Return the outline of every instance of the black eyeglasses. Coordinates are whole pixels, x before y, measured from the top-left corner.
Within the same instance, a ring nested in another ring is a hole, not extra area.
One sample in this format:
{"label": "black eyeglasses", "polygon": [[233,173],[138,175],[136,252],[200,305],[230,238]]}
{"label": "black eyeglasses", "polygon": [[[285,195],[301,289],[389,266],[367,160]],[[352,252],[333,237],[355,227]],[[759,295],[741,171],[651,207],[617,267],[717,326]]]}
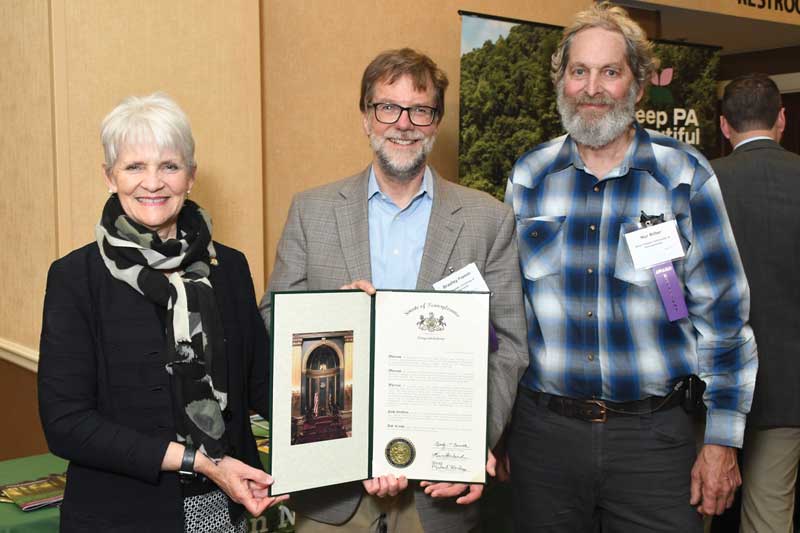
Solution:
{"label": "black eyeglasses", "polygon": [[368,105],[373,108],[376,120],[381,123],[386,124],[393,124],[397,122],[404,111],[407,112],[410,122],[416,126],[430,126],[434,121],[439,109],[428,106],[420,106],[404,107],[396,104],[388,103],[372,103]]}

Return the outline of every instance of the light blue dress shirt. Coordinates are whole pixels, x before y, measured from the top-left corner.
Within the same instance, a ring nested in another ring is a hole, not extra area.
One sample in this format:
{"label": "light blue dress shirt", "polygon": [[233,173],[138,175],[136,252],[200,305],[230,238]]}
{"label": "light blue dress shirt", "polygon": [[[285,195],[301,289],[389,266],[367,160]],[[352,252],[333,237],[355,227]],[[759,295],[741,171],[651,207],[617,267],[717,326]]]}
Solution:
{"label": "light blue dress shirt", "polygon": [[401,209],[387,196],[380,189],[373,169],[371,169],[368,186],[368,216],[372,285],[378,289],[415,289],[421,263],[432,206],[434,192],[432,172],[426,167],[420,189],[405,208]]}

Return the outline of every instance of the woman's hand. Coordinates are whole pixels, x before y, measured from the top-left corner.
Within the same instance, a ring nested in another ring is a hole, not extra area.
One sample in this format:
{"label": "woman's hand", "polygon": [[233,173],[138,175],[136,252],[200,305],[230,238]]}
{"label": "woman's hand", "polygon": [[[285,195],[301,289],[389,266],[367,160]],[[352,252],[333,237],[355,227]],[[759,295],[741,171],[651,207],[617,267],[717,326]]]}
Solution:
{"label": "woman's hand", "polygon": [[216,464],[201,453],[196,453],[195,471],[206,476],[230,497],[234,501],[243,505],[252,516],[260,516],[267,508],[289,499],[288,495],[273,497],[268,496],[269,487],[273,482],[271,476],[259,469],[254,468],[232,457],[226,456]]}

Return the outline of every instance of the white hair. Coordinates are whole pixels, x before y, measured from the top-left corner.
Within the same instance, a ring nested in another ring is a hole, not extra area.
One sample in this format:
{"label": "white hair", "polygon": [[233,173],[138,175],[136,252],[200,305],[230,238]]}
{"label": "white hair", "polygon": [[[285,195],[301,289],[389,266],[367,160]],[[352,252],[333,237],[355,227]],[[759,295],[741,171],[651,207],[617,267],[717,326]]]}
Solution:
{"label": "white hair", "polygon": [[157,92],[147,96],[130,96],[126,98],[109,113],[103,121],[101,129],[101,139],[104,151],[106,168],[111,168],[115,163],[121,148],[126,144],[146,144],[155,145],[159,150],[170,149],[178,151],[182,156],[185,164],[193,168],[197,166],[194,157],[194,141],[187,116],[174,101],[164,93]]}

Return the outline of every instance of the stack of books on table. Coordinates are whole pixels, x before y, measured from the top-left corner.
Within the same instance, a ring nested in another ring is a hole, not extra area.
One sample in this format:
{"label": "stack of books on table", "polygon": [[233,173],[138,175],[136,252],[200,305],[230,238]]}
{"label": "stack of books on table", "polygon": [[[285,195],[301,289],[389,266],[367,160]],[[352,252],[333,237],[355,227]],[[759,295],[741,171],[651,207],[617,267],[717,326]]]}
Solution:
{"label": "stack of books on table", "polygon": [[16,504],[22,511],[29,511],[58,504],[62,501],[67,476],[63,474],[52,474],[30,481],[17,482],[0,486],[0,501]]}

